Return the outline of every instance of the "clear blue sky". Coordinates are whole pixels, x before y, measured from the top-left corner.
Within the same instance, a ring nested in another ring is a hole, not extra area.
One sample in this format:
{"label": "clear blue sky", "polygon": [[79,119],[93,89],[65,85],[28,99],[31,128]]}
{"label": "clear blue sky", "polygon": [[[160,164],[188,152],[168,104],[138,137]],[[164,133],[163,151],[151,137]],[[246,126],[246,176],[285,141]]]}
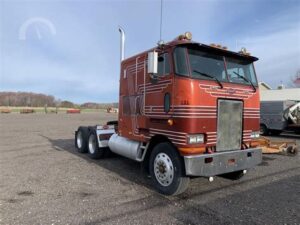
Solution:
{"label": "clear blue sky", "polygon": [[[118,100],[119,60],[119,40],[118,25],[123,26],[126,31],[126,57],[155,46],[159,38],[160,1],[104,1],[100,0],[88,1],[53,0],[49,1],[42,0],[28,1],[0,0],[0,91],[29,91],[54,95],[58,98],[70,100],[78,103],[87,102],[110,102]],[[163,31],[163,39],[167,41],[186,31],[192,31],[194,41],[205,43],[220,43],[227,46],[232,50],[238,50],[242,47],[246,47],[254,55],[261,59],[256,64],[257,73],[260,81],[265,81],[275,88],[280,82],[287,83],[300,67],[300,0],[280,0],[218,0],[172,1],[164,0]]]}

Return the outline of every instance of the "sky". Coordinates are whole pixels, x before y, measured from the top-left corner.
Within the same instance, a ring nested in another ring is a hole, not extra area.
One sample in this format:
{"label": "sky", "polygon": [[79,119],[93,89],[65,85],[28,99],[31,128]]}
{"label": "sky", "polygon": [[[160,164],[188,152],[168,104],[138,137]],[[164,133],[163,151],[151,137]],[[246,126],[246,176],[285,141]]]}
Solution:
{"label": "sky", "polygon": [[[159,39],[160,23],[160,0],[113,0],[109,1],[99,0],[81,0],[77,1],[65,0],[40,0],[30,1],[0,0],[0,91],[26,91],[53,95],[57,98],[78,103],[89,102],[118,102],[120,53],[118,25],[122,26],[126,33],[126,41],[125,58],[155,46]],[[244,47],[260,60],[255,64],[258,80],[267,83],[274,88],[281,84],[288,84],[293,76],[300,67],[300,0],[181,0],[163,0],[163,16],[162,39],[168,42],[186,31],[192,32],[194,41],[206,44],[217,43],[227,46],[230,50],[237,51]]]}

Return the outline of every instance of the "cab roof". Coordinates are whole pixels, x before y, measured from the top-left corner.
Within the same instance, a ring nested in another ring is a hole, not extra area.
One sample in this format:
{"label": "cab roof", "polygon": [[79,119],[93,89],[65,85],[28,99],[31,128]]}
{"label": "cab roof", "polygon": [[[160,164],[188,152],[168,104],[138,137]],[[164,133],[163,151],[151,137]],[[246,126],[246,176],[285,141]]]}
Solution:
{"label": "cab roof", "polygon": [[245,54],[238,52],[231,51],[229,50],[216,47],[196,42],[181,40],[177,40],[167,43],[167,45],[176,46],[183,46],[197,48],[200,50],[205,50],[203,51],[208,52],[224,56],[231,57],[239,59],[251,61],[253,62],[258,60],[258,58],[250,55]]}
{"label": "cab roof", "polygon": [[[203,50],[207,52],[211,52],[211,53],[229,57],[232,57],[238,59],[245,60],[253,62],[258,60],[258,58],[250,55],[245,54],[224,49],[200,43],[187,40],[179,40],[175,39],[175,40],[168,42],[163,45],[165,49],[172,47],[181,46],[192,47],[200,49],[198,50]],[[125,59],[121,62],[127,62],[137,57],[138,56],[145,54],[148,52],[156,50],[160,48],[161,47],[157,46],[155,47],[147,50],[138,54],[136,54]]]}

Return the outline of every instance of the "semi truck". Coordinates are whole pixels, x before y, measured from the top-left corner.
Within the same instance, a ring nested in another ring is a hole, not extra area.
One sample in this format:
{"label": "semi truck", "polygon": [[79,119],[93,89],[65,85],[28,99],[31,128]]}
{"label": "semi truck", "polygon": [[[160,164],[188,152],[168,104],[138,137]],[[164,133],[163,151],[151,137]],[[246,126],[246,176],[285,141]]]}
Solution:
{"label": "semi truck", "polygon": [[300,100],[296,101],[297,100],[287,100],[285,101],[261,101],[261,111],[260,130],[262,135],[269,135],[270,133],[274,135],[278,135],[284,131],[293,131],[300,134]]}
{"label": "semi truck", "polygon": [[118,121],[108,121],[105,125],[87,126],[80,126],[75,133],[75,145],[79,152],[83,153],[87,152],[91,158],[103,158],[107,150],[146,165],[147,170],[153,182],[153,186],[159,192],[166,195],[176,195],[185,191],[188,186],[190,178],[197,177],[206,177],[209,181],[213,181],[215,176],[220,175],[232,179],[240,179],[249,169],[254,167],[262,161],[262,152],[257,141],[259,137],[260,127],[259,121],[260,103],[258,84],[253,63],[259,59],[250,55],[244,47],[240,52],[229,51],[226,47],[214,44],[208,45],[192,41],[191,33],[187,32],[166,43],[160,42],[153,48],[128,58],[124,59],[125,31],[120,27],[121,54]]}

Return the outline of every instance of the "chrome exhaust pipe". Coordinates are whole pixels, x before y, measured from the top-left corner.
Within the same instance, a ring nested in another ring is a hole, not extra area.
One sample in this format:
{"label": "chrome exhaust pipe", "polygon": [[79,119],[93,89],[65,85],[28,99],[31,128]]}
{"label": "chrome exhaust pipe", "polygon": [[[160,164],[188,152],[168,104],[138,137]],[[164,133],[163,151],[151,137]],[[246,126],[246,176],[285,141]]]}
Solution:
{"label": "chrome exhaust pipe", "polygon": [[122,62],[124,60],[125,56],[125,34],[124,30],[120,25],[119,27],[119,31],[121,35],[120,40],[120,61]]}

